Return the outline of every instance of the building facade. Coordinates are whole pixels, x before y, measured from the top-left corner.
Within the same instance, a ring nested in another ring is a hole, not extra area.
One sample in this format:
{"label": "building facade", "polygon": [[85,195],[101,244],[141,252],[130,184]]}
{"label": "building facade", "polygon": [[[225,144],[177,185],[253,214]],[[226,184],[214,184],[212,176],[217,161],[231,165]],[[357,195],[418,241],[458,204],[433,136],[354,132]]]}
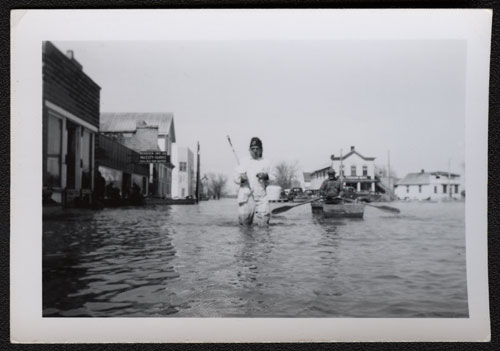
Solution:
{"label": "building facade", "polygon": [[331,164],[325,166],[315,171],[311,172],[311,181],[310,190],[318,190],[323,182],[328,176],[328,170],[333,167],[336,172],[338,177],[343,179],[344,186],[352,187],[358,191],[368,191],[375,192],[377,180],[375,178],[375,170],[374,157],[365,157],[355,150],[355,146],[351,146],[350,152],[345,155],[337,157],[332,155],[331,160],[332,160]]}
{"label": "building facade", "polygon": [[83,67],[75,60],[72,50],[64,54],[50,42],[44,42],[42,51],[43,103],[43,151],[43,189],[44,203],[58,203],[68,206],[72,206],[76,204],[90,204],[94,185],[95,161],[95,142],[99,127],[100,109],[100,87],[88,76],[83,71]]}
{"label": "building facade", "polygon": [[460,175],[441,171],[431,172],[426,172],[423,170],[419,173],[410,173],[396,183],[395,190],[395,194],[399,199],[410,200],[439,200],[454,199],[456,200],[461,198],[461,186]]}
{"label": "building facade", "polygon": [[174,163],[176,167],[174,168],[173,173],[172,196],[175,198],[184,198],[188,196],[195,196],[195,179],[194,156],[193,152],[188,147],[177,147],[175,144],[173,147]]}
{"label": "building facade", "polygon": [[[127,147],[115,140],[101,134],[97,137],[96,148],[96,163],[99,175],[103,177],[105,189],[113,188],[118,189],[121,198],[126,198],[134,185],[139,187],[142,195],[147,196],[149,184],[149,165],[145,164],[140,164],[140,158],[139,153]],[[110,193],[105,195],[109,197]]]}
{"label": "building facade", "polygon": [[169,113],[101,113],[100,118],[100,133],[139,153],[153,151],[162,151],[167,153],[167,163],[153,163],[149,164],[149,174],[148,185],[149,195],[165,198],[172,198],[172,171],[175,166],[171,163],[172,145],[176,141],[173,114]]}
{"label": "building facade", "polygon": [[305,190],[310,190],[311,188],[311,173],[309,172],[304,172],[302,173],[303,179],[302,177],[301,187]]}

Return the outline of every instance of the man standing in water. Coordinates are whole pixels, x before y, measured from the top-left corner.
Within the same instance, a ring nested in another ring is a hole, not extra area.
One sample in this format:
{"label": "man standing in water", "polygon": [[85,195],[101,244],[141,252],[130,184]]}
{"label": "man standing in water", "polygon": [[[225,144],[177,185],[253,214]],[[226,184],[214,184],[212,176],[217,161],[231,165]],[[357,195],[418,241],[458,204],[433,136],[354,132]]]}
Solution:
{"label": "man standing in water", "polygon": [[238,212],[240,225],[252,225],[255,215],[256,223],[260,226],[264,226],[269,224],[270,216],[270,207],[266,191],[266,187],[269,182],[270,166],[269,162],[262,157],[263,149],[261,140],[254,136],[251,140],[249,150],[251,158],[243,160],[237,171],[235,182],[240,185],[238,196]]}
{"label": "man standing in water", "polygon": [[326,196],[325,203],[330,204],[342,203],[341,197],[343,193],[340,181],[338,181],[336,177],[336,171],[331,167],[328,171],[328,178],[324,180],[320,187],[319,192],[321,196]]}

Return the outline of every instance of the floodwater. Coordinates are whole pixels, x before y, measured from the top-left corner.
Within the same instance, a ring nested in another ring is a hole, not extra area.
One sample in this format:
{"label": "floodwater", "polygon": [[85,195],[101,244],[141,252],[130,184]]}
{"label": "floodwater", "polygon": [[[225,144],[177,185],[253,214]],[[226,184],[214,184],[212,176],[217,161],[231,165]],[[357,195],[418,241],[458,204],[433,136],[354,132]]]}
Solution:
{"label": "floodwater", "polygon": [[401,208],[401,215],[394,215],[366,206],[364,220],[325,219],[311,213],[310,204],[300,206],[273,218],[268,228],[243,228],[237,225],[235,198],[202,202],[198,205],[155,206],[106,209],[99,211],[72,211],[63,217],[44,220],[43,233],[43,316],[51,317],[275,317],[468,317],[466,276],[464,203],[392,203],[387,205]]}

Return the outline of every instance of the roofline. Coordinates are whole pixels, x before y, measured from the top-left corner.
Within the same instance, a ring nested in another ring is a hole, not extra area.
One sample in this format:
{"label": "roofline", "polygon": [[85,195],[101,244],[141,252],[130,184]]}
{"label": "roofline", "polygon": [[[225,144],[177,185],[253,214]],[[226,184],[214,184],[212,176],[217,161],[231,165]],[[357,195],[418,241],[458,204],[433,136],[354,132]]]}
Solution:
{"label": "roofline", "polygon": [[363,159],[367,161],[373,161],[377,158],[373,157],[365,157],[355,150],[351,150],[350,152],[345,155],[344,155],[341,157],[336,157],[330,158],[333,160],[331,161],[336,161],[343,160],[349,157],[354,153]]}

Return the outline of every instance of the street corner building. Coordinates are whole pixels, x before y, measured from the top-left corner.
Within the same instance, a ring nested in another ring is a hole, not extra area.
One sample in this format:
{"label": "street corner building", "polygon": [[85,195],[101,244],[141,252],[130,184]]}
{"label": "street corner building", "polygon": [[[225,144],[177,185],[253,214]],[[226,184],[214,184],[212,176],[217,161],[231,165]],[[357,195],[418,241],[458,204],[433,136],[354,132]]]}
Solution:
{"label": "street corner building", "polygon": [[[144,172],[135,172],[115,163],[103,162],[99,165],[99,169],[107,184],[116,184],[118,188],[124,189],[133,183],[140,184],[142,191],[153,197],[166,198],[172,198],[172,171],[175,166],[171,161],[172,151],[172,143],[176,142],[173,113],[165,112],[159,113],[100,113],[100,137],[108,143],[111,140],[136,153],[140,156],[155,153],[163,153],[165,157],[161,162],[151,162],[147,164],[147,181],[143,179]],[[129,160],[128,162],[137,163]]]}
{"label": "street corner building", "polygon": [[42,51],[43,105],[43,200],[44,204],[60,204],[66,206],[72,206],[91,202],[94,182],[95,161],[94,157],[96,137],[99,129],[100,101],[100,86],[84,73],[82,66],[75,59],[71,50],[64,54],[50,42],[44,42]]}
{"label": "street corner building", "polygon": [[391,188],[381,180],[376,170],[375,162],[375,157],[367,157],[358,152],[355,148],[355,146],[351,146],[350,151],[342,156],[331,155],[331,163],[308,174],[307,179],[311,190],[318,190],[323,182],[328,176],[328,171],[331,167],[336,171],[337,175],[342,178],[344,187],[350,187],[359,192],[366,192],[386,194],[390,192]]}

